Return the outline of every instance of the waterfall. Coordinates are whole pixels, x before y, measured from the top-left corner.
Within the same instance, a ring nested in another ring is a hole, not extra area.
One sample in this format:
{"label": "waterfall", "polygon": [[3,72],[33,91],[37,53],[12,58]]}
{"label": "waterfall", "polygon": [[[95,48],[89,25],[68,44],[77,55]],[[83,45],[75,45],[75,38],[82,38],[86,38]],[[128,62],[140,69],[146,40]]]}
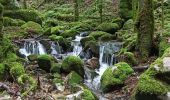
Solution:
{"label": "waterfall", "polygon": [[39,55],[43,54],[47,54],[46,53],[44,46],[38,41],[27,41],[23,44],[25,45],[19,50],[19,52],[27,57],[28,56],[32,54],[41,54]]}
{"label": "waterfall", "polygon": [[89,72],[86,72],[87,79],[85,80],[85,84],[94,91],[98,91],[100,88],[100,81],[101,77],[106,69],[110,66],[111,66],[116,63],[118,62],[115,55],[120,50],[122,43],[118,42],[108,42],[106,43],[100,43],[100,59],[99,57],[100,68],[95,70],[95,71],[98,75],[95,77],[93,78],[95,79],[90,78],[90,74],[91,75],[89,71],[86,68],[85,70]]}

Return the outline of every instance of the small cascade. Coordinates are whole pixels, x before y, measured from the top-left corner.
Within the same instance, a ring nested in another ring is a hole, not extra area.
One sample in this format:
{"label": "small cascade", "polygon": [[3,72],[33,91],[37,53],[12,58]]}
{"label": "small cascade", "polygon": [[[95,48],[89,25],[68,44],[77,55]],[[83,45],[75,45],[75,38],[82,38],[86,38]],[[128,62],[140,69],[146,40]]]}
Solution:
{"label": "small cascade", "polygon": [[32,54],[41,54],[39,55],[43,54],[47,54],[46,53],[44,46],[38,41],[26,41],[24,44],[23,48],[20,49],[19,52],[27,57],[28,56]]}
{"label": "small cascade", "polygon": [[88,69],[84,69],[88,72],[86,72],[87,79],[85,80],[85,84],[95,92],[99,90],[100,90],[100,81],[101,77],[106,69],[110,66],[111,66],[119,61],[117,60],[115,55],[121,48],[121,44],[123,43],[117,42],[109,42],[105,43],[101,43],[100,46],[100,59],[99,57],[100,68],[95,70],[96,74],[97,72],[97,77],[96,75],[93,79],[91,78],[92,74],[91,75]]}
{"label": "small cascade", "polygon": [[62,49],[57,41],[55,44],[53,41],[51,44],[51,51],[52,49],[51,54],[52,55],[57,59],[61,57]]}

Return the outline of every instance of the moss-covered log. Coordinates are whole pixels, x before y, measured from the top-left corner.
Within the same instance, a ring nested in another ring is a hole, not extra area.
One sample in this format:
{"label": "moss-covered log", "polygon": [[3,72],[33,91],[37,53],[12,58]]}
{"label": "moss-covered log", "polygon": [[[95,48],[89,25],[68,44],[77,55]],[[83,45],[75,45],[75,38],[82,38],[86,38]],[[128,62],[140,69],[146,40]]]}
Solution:
{"label": "moss-covered log", "polygon": [[140,8],[138,15],[137,15],[138,17],[136,21],[135,26],[137,30],[138,34],[138,48],[140,53],[142,57],[143,58],[147,58],[149,55],[151,51],[153,39],[154,27],[154,22],[153,9],[152,0],[139,0],[139,10]]}

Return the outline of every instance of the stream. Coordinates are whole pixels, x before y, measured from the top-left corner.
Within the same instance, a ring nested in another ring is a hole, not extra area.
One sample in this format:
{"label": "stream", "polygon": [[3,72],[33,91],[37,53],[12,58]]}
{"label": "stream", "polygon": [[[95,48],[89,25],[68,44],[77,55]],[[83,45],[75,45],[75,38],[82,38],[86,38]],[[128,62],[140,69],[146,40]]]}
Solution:
{"label": "stream", "polygon": [[[99,64],[100,64],[99,68],[98,68],[94,70],[89,69],[88,67],[84,66],[85,70],[85,73],[84,84],[90,88],[99,98],[99,100],[107,100],[103,95],[100,89],[100,81],[101,77],[106,69],[110,66],[111,66],[118,62],[118,60],[116,57],[116,53],[118,53],[121,48],[122,44],[121,42],[112,41],[112,42],[99,43],[99,54],[100,52],[99,59]],[[51,42],[51,52],[50,54],[54,56],[57,59],[58,56],[61,55],[63,60],[66,56],[72,55],[77,56],[79,56],[82,52],[82,47],[80,41],[82,38],[86,36],[87,32],[81,32],[80,34],[76,36],[74,40],[73,40],[71,44],[73,47],[73,48],[72,52],[67,52],[63,54],[62,53],[62,49],[59,45],[59,43],[57,43]],[[45,47],[38,40],[35,40],[31,41],[26,41],[19,51],[20,51],[20,53],[26,57],[32,54],[37,54],[41,55],[44,54],[48,54],[46,51]],[[83,58],[84,61],[88,59],[84,58]]]}

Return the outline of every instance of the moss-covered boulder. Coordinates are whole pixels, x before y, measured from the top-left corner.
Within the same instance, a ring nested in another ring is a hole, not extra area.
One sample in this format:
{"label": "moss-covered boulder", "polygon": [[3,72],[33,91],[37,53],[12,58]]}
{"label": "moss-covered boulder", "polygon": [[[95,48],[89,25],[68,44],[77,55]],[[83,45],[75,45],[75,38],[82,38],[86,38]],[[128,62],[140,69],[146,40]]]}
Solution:
{"label": "moss-covered boulder", "polygon": [[82,46],[84,47],[86,42],[91,41],[95,41],[95,38],[91,36],[89,36],[82,38],[80,41]]}
{"label": "moss-covered boulder", "polygon": [[106,34],[102,36],[99,38],[99,41],[106,42],[113,40],[116,40],[116,35],[108,34]]}
{"label": "moss-covered boulder", "polygon": [[98,42],[94,41],[87,41],[85,44],[84,50],[86,51],[90,50],[92,54],[93,57],[99,57],[99,46]]}
{"label": "moss-covered boulder", "polygon": [[84,89],[82,94],[81,95],[81,99],[86,100],[97,100],[93,93],[88,89]]}
{"label": "moss-covered boulder", "polygon": [[123,28],[125,30],[132,29],[134,27],[134,23],[133,19],[130,19],[128,20],[124,23]]}
{"label": "moss-covered boulder", "polygon": [[34,54],[27,56],[28,60],[31,61],[36,61],[38,57],[38,55]]}
{"label": "moss-covered boulder", "polygon": [[125,62],[121,62],[119,63],[114,65],[114,66],[107,69],[106,70],[102,76],[101,79],[101,90],[102,88],[103,92],[107,92],[111,90],[109,89],[112,89],[112,87],[120,86],[123,85],[125,80],[134,72],[132,68],[126,63]]}
{"label": "moss-covered boulder", "polygon": [[109,33],[101,31],[96,31],[92,32],[88,35],[94,37],[97,41],[100,37],[104,35],[109,34]]}
{"label": "moss-covered boulder", "polygon": [[42,20],[38,13],[36,11],[32,10],[6,10],[4,13],[4,17],[9,17],[15,19],[20,19],[27,22],[30,21],[36,22],[37,23],[42,24]]}
{"label": "moss-covered boulder", "polygon": [[57,27],[52,27],[51,30],[51,34],[59,35],[63,32],[64,28],[63,26],[55,26]]}
{"label": "moss-covered boulder", "polygon": [[50,70],[53,64],[53,57],[49,55],[45,54],[46,55],[39,55],[37,59],[39,67],[44,70],[48,72],[50,72]]}
{"label": "moss-covered boulder", "polygon": [[25,70],[23,65],[17,62],[15,62],[11,63],[10,67],[11,65],[10,72],[11,76],[17,79],[19,77],[24,74],[25,74]]}
{"label": "moss-covered boulder", "polygon": [[124,62],[127,62],[130,66],[134,66],[137,65],[137,59],[136,59],[134,54],[131,52],[124,52],[123,55],[124,58]]}
{"label": "moss-covered boulder", "polygon": [[4,20],[3,24],[5,27],[8,26],[20,26],[26,23],[25,22],[25,21],[18,19],[14,19],[7,17],[3,17],[3,22]]}
{"label": "moss-covered boulder", "polygon": [[59,35],[62,36],[65,38],[69,38],[70,37],[74,38],[78,33],[78,31],[73,29],[71,30],[66,30],[62,33]]}
{"label": "moss-covered boulder", "polygon": [[50,72],[53,73],[61,73],[61,64],[59,63],[53,63],[53,65],[51,67]]}
{"label": "moss-covered boulder", "polygon": [[72,71],[74,71],[78,73],[81,77],[84,77],[84,73],[83,62],[79,57],[75,56],[70,56],[66,57],[63,61],[61,66],[62,66],[63,71],[68,72],[68,73]]}
{"label": "moss-covered boulder", "polygon": [[83,82],[83,78],[78,74],[74,71],[71,71],[67,76],[67,81],[68,85],[71,85],[69,86],[79,84]]}
{"label": "moss-covered boulder", "polygon": [[96,28],[97,30],[107,32],[113,34],[121,27],[116,23],[103,23],[101,24]]}

